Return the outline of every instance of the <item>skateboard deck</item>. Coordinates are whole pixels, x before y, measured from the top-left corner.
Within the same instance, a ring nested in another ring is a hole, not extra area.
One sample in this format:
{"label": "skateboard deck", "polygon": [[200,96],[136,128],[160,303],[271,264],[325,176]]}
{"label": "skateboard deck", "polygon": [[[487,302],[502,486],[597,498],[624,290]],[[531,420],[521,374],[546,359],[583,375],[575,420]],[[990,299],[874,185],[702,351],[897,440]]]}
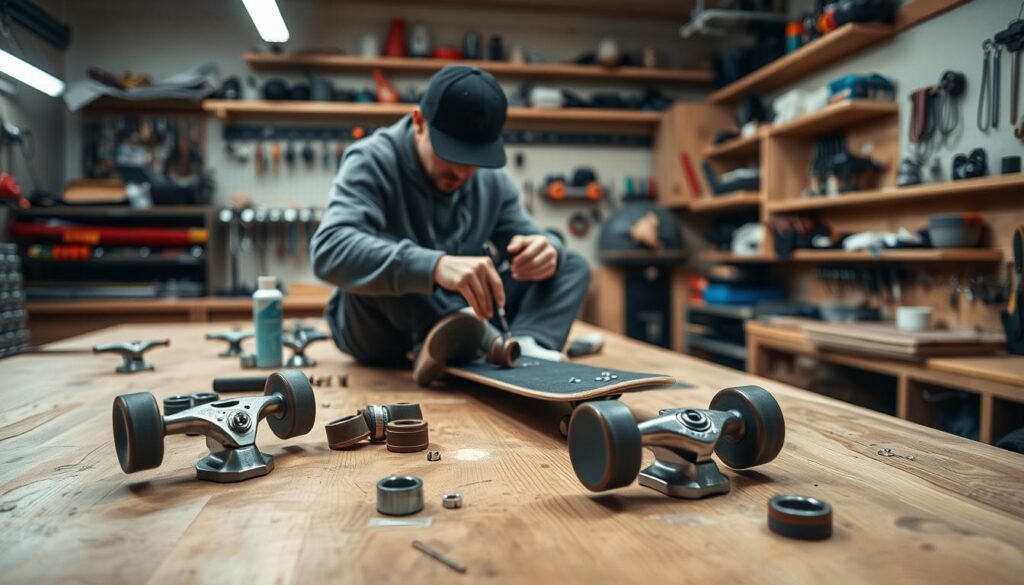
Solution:
{"label": "skateboard deck", "polygon": [[514,368],[507,368],[490,363],[482,359],[460,365],[449,365],[446,370],[450,375],[487,386],[533,398],[557,402],[576,402],[617,395],[650,387],[675,384],[675,378],[668,376],[626,371],[569,362],[556,362],[534,358],[521,358]]}

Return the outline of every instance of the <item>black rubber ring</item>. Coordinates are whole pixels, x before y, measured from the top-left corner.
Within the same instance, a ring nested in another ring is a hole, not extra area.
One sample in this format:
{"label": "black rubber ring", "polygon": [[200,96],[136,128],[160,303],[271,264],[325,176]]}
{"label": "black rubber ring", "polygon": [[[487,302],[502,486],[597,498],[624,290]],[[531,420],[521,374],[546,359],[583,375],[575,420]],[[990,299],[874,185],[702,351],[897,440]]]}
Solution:
{"label": "black rubber ring", "polygon": [[833,532],[833,515],[831,506],[824,501],[811,497],[796,495],[779,495],[770,499],[768,505],[768,526],[771,531],[786,537],[804,540],[822,540],[831,537]]}

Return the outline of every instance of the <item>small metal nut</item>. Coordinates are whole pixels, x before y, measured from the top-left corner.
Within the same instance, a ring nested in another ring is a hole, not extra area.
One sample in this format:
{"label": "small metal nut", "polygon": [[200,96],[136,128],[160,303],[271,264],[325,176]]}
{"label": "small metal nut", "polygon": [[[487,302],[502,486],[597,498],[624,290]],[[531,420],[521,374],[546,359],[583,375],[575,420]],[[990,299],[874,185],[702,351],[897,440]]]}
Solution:
{"label": "small metal nut", "polygon": [[228,422],[231,429],[237,432],[243,432],[248,430],[251,425],[251,417],[245,412],[240,410],[232,413],[232,414]]}
{"label": "small metal nut", "polygon": [[431,462],[435,462],[441,460],[441,456],[439,451],[429,451],[427,456],[427,460]]}
{"label": "small metal nut", "polygon": [[454,509],[461,508],[463,504],[463,499],[460,493],[447,493],[442,495],[442,503],[445,509]]}

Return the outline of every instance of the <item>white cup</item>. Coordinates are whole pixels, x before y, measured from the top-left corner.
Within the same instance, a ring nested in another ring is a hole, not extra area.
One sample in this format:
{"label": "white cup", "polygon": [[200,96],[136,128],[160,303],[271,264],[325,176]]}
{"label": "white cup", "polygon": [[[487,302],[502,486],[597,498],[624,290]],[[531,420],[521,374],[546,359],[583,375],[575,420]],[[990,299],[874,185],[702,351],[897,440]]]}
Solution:
{"label": "white cup", "polygon": [[913,332],[920,331],[924,331],[930,329],[930,325],[932,312],[932,308],[925,306],[906,306],[897,308],[896,317],[897,326],[900,330]]}

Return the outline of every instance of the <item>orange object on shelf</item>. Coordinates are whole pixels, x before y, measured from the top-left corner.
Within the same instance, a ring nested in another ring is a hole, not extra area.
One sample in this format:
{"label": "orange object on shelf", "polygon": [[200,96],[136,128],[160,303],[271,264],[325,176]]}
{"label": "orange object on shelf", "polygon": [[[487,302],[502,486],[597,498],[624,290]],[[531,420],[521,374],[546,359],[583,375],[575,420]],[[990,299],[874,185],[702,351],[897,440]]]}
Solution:
{"label": "orange object on shelf", "polygon": [[603,188],[600,183],[595,181],[588,184],[586,188],[586,197],[588,200],[595,201],[600,200],[602,197],[604,192]]}
{"label": "orange object on shelf", "polygon": [[378,103],[399,103],[399,94],[396,88],[389,81],[380,68],[372,69],[372,75],[376,84],[376,90],[375,95]]}
{"label": "orange object on shelf", "polygon": [[549,198],[553,200],[561,200],[565,198],[566,194],[566,184],[562,181],[554,181],[547,186],[547,193]]}

